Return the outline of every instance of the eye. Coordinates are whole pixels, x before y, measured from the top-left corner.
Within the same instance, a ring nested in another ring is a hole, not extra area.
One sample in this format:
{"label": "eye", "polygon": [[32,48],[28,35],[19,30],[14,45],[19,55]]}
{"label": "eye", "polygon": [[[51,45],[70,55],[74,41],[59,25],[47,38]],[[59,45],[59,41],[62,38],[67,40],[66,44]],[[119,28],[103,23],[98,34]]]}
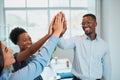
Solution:
{"label": "eye", "polygon": [[8,48],[6,46],[4,51],[7,52],[8,52]]}
{"label": "eye", "polygon": [[91,22],[87,22],[87,24],[91,24]]}
{"label": "eye", "polygon": [[89,21],[87,22],[82,22],[82,26],[86,25],[90,25],[94,22],[93,21]]}

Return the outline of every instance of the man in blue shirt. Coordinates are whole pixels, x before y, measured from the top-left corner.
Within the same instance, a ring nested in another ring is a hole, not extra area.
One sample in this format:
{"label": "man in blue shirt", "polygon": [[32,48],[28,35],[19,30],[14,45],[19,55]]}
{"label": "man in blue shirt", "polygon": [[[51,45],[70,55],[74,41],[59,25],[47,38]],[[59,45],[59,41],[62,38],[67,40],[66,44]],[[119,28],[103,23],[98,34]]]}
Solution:
{"label": "man in blue shirt", "polygon": [[54,49],[57,44],[57,43],[59,40],[59,38],[62,32],[64,24],[63,26],[63,24],[65,20],[65,17],[62,16],[65,15],[61,12],[57,14],[52,22],[51,26],[50,26],[49,30],[52,35],[46,44],[47,45],[44,45],[40,52],[38,54],[35,58],[32,58],[32,60],[28,65],[13,73],[10,73],[7,69],[9,66],[10,65],[14,63],[15,61],[15,60],[12,54],[12,50],[11,49],[6,47],[1,41],[0,44],[0,62],[1,60],[0,65],[0,80],[32,80],[38,76],[43,70],[44,68],[47,64],[50,59],[52,52],[53,54]]}
{"label": "man in blue shirt", "polygon": [[82,23],[82,27],[85,33],[85,35],[80,36],[76,36],[69,39],[65,39],[61,38],[58,44],[59,47],[63,49],[73,49],[74,51],[74,57],[72,65],[72,72],[74,76],[73,80],[101,80],[99,79],[106,80],[111,80],[111,68],[110,55],[109,50],[107,45],[97,34],[95,29],[96,29],[97,24],[96,20],[96,16],[92,14],[87,14],[83,16]]}

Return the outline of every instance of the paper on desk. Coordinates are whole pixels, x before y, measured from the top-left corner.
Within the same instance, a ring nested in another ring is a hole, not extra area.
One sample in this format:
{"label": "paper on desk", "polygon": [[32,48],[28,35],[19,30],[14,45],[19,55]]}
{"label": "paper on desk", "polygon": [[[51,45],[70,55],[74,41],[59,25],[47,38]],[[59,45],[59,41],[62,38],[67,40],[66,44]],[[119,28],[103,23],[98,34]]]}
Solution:
{"label": "paper on desk", "polygon": [[55,59],[53,59],[50,64],[50,65],[54,72],[55,71],[57,73],[70,72],[71,72],[71,67],[72,67],[70,62],[69,67],[67,67],[66,62],[67,61],[69,60],[67,59],[58,59],[56,64]]}

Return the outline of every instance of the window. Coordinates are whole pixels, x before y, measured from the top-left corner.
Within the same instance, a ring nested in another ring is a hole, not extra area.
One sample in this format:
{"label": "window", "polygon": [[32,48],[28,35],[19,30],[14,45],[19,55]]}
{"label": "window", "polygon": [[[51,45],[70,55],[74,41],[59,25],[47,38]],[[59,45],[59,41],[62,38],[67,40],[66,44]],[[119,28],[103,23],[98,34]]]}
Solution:
{"label": "window", "polygon": [[[12,44],[9,40],[8,38],[9,34],[13,28],[18,27],[22,27],[31,35],[33,42],[36,41],[42,37],[47,33],[50,22],[55,14],[59,12],[59,11],[63,11],[65,13],[67,21],[67,27],[68,27],[67,31],[64,36],[66,37],[70,37],[75,35],[84,34],[84,32],[82,30],[80,22],[81,23],[82,16],[86,13],[90,12],[90,8],[92,8],[88,5],[92,5],[91,4],[91,0],[4,0],[4,5],[5,17],[6,35],[8,43]],[[37,36],[34,34],[38,34]],[[94,1],[94,0],[92,1],[93,3]],[[94,10],[94,8],[92,9],[93,10]]]}

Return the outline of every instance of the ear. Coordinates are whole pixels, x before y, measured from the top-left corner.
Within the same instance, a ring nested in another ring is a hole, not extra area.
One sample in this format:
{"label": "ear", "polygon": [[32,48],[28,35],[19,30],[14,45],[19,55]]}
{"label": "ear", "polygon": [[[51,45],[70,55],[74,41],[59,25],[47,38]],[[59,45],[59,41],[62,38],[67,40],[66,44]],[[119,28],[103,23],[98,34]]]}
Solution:
{"label": "ear", "polygon": [[20,44],[18,40],[16,44],[17,45],[19,46]]}

